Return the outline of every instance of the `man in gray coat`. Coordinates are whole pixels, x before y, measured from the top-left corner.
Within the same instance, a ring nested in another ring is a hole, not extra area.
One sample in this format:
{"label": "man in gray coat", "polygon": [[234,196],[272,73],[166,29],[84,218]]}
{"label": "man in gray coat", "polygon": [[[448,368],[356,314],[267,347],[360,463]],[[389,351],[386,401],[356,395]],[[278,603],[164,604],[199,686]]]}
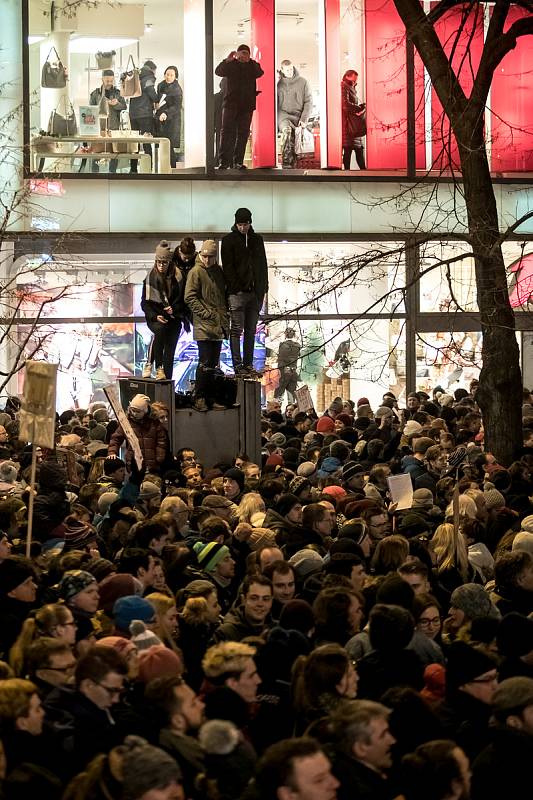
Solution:
{"label": "man in gray coat", "polygon": [[307,124],[312,108],[312,96],[309,82],[300,75],[292,63],[286,59],[281,62],[280,76],[277,87],[278,129],[282,134],[282,166],[292,168],[296,163],[296,157],[294,145],[295,139],[295,129],[300,125]]}

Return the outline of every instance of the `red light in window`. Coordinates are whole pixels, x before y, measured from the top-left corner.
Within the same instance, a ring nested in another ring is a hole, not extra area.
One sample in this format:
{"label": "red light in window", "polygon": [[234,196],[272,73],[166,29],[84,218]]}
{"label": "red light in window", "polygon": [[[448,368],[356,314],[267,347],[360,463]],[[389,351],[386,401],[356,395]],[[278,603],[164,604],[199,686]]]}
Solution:
{"label": "red light in window", "polygon": [[30,181],[30,192],[34,194],[52,196],[63,196],[65,193],[65,189],[63,184],[60,180],[38,179],[32,178]]}

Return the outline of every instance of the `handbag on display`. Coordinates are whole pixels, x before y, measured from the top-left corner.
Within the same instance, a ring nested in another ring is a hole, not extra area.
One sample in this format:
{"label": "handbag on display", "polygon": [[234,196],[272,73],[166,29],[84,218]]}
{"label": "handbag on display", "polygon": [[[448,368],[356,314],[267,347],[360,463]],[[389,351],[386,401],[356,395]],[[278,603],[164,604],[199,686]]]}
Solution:
{"label": "handbag on display", "polygon": [[139,71],[135,64],[132,56],[130,54],[126,67],[126,71],[121,76],[121,93],[124,98],[131,98],[140,97],[142,93]]}
{"label": "handbag on display", "polygon": [[[52,47],[50,50],[42,68],[41,85],[44,88],[50,88],[57,89],[66,87],[67,77],[67,69],[63,64],[55,47]],[[52,54],[55,54],[55,59],[51,59]]]}
{"label": "handbag on display", "polygon": [[313,134],[306,126],[300,125],[295,130],[295,143],[294,148],[296,156],[302,156],[310,154],[314,154],[315,147]]}
{"label": "handbag on display", "polygon": [[113,59],[117,52],[113,50],[111,51],[98,51],[95,55],[97,66],[100,69],[110,69],[113,65]]}
{"label": "handbag on display", "polygon": [[77,135],[78,129],[76,117],[72,103],[63,97],[64,109],[64,114],[61,114],[58,110],[60,104],[51,112],[48,125],[48,134],[53,136],[62,137]]}
{"label": "handbag on display", "polygon": [[355,114],[353,118],[353,135],[357,137],[361,137],[366,135],[367,133],[366,110],[362,114]]}
{"label": "handbag on display", "polygon": [[105,93],[105,88],[102,83],[101,91],[101,95],[99,103],[99,117],[102,118],[102,117],[109,118],[109,101]]}

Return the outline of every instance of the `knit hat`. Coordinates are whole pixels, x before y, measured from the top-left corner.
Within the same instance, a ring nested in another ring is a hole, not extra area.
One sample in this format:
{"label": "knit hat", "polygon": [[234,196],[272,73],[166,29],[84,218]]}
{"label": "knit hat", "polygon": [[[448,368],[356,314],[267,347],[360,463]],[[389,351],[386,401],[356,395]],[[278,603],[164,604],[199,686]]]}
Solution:
{"label": "knit hat", "polygon": [[280,432],[276,432],[269,438],[269,443],[273,444],[281,448],[286,444],[286,438],[284,434]]}
{"label": "knit hat", "polygon": [[108,511],[113,502],[117,500],[119,495],[117,491],[105,491],[98,497],[97,507],[99,514],[105,515]]}
{"label": "knit hat", "polygon": [[326,486],[322,491],[322,495],[328,495],[337,499],[343,498],[347,494],[346,490],[342,487],[337,485]]}
{"label": "knit hat", "polygon": [[336,415],[336,420],[340,421],[344,426],[349,427],[351,426],[353,421],[353,417],[349,414],[345,412]]}
{"label": "knit hat", "polygon": [[206,256],[217,256],[218,251],[216,242],[211,239],[204,241],[200,250],[200,254]]}
{"label": "knit hat", "polygon": [[413,448],[414,453],[425,454],[427,450],[435,444],[434,440],[428,437],[419,437],[414,441]]}
{"label": "knit hat", "polygon": [[298,551],[289,558],[288,562],[293,565],[298,576],[302,578],[313,572],[321,570],[323,566],[323,558],[316,551],[309,548],[305,548]]}
{"label": "knit hat", "polygon": [[471,620],[482,617],[491,617],[498,616],[499,613],[491,601],[489,595],[481,585],[472,583],[467,583],[456,588],[452,593],[450,601],[450,605],[462,611],[469,620]]}
{"label": "knit hat", "polygon": [[205,497],[202,502],[202,506],[213,509],[218,508],[230,508],[232,507],[237,508],[236,504],[227,498],[220,495],[211,494]]}
{"label": "knit hat", "polygon": [[130,400],[129,404],[130,406],[143,411],[147,412],[150,403],[150,399],[147,395],[143,394],[137,394]]}
{"label": "knit hat", "polygon": [[320,433],[333,433],[335,430],[335,426],[334,422],[332,418],[327,416],[321,416],[316,425],[316,431]]}
{"label": "knit hat", "polygon": [[413,493],[413,497],[412,508],[431,508],[433,505],[433,495],[430,489],[420,488],[422,489],[416,489]]}
{"label": "knit hat", "polygon": [[121,636],[107,636],[97,640],[96,645],[98,647],[111,647],[123,657],[127,657],[127,654],[132,651],[136,651],[137,649],[134,642]]}
{"label": "knit hat", "polygon": [[141,483],[139,498],[142,500],[146,500],[161,496],[161,491],[160,487],[150,481],[145,480]]}
{"label": "knit hat", "polygon": [[99,583],[109,576],[115,573],[116,567],[110,560],[100,557],[96,557],[84,565],[86,567],[86,571],[91,573]]}
{"label": "knit hat", "polygon": [[181,676],[184,668],[182,661],[174,651],[161,644],[157,644],[141,650],[139,654],[139,678],[141,682],[146,684],[156,678]]}
{"label": "knit hat", "polygon": [[339,459],[332,457],[328,457],[323,460],[317,473],[318,477],[325,477],[331,475],[341,468],[341,463]]}
{"label": "knit hat", "polygon": [[392,417],[393,413],[391,409],[387,406],[379,406],[375,413],[375,419],[379,419],[383,417]]}
{"label": "knit hat", "polygon": [[167,263],[171,261],[172,253],[169,242],[166,240],[161,240],[156,247],[155,252],[155,261],[163,261]]}
{"label": "knit hat", "polygon": [[13,590],[19,586],[30,577],[34,577],[34,572],[30,562],[18,557],[9,557],[0,562],[0,596],[7,596]]}
{"label": "knit hat", "polygon": [[299,599],[294,599],[283,605],[280,616],[279,625],[286,630],[296,630],[306,635],[315,627],[315,622],[312,608],[310,604],[303,600]]}
{"label": "knit hat", "polygon": [[403,429],[403,434],[408,437],[422,430],[422,425],[415,420],[408,420]]}
{"label": "knit hat", "polygon": [[251,52],[249,46],[245,44],[238,45],[237,52],[241,51],[244,51]]}
{"label": "knit hat", "polygon": [[59,584],[58,589],[59,596],[67,603],[75,596],[82,591],[86,589],[92,584],[96,584],[96,578],[90,573],[83,570],[70,570],[65,572]]}
{"label": "knit hat", "polygon": [[107,615],[112,615],[114,604],[119,598],[142,594],[142,583],[129,574],[119,573],[110,575],[103,579],[99,586],[99,591],[100,595],[99,602],[99,608],[104,610]]}
{"label": "knit hat", "polygon": [[224,472],[224,478],[229,478],[236,481],[240,488],[241,492],[244,490],[245,478],[244,472],[241,469],[234,467]]}
{"label": "knit hat", "polygon": [[356,405],[357,407],[358,408],[363,405],[370,405],[369,400],[368,398],[364,397],[360,398],[359,398]]}
{"label": "knit hat", "polygon": [[505,507],[505,498],[491,483],[489,488],[486,488],[490,485],[486,484],[484,490],[485,505],[488,510]]}
{"label": "knit hat", "polygon": [[154,632],[147,628],[144,622],[140,620],[133,620],[129,626],[129,631],[131,635],[131,640],[139,653],[154,646],[161,646],[161,641]]}
{"label": "knit hat", "polygon": [[484,674],[493,670],[496,666],[496,661],[482,651],[475,648],[462,641],[455,641],[450,646],[448,650],[447,675],[447,688],[448,692],[457,690],[465,684],[470,682]]}
{"label": "knit hat", "polygon": [[141,737],[133,736],[127,736],[124,741],[117,749],[122,758],[122,784],[123,800],[136,800],[154,789],[164,789],[174,782],[180,783],[182,779],[181,770],[174,758],[161,749],[149,744]]}
{"label": "knit hat", "polygon": [[317,468],[315,463],[310,461],[306,461],[298,466],[297,471],[297,475],[301,477],[309,478],[315,473]]}
{"label": "knit hat", "polygon": [[521,531],[525,531],[529,533],[533,533],[533,515],[528,515],[522,520],[521,525]]}
{"label": "knit hat", "polygon": [[274,453],[269,456],[265,462],[265,466],[275,466],[273,467],[283,466],[284,462],[283,457],[278,454]]}
{"label": "knit hat", "polygon": [[431,527],[428,521],[420,514],[412,512],[402,515],[402,517],[398,525],[398,533],[408,538],[414,537],[429,531]]}
{"label": "knit hat", "polygon": [[155,71],[157,70],[157,67],[154,61],[150,59],[145,61],[143,66],[145,66],[149,68],[150,70]]}
{"label": "knit hat", "polygon": [[0,481],[8,483],[15,483],[18,471],[17,465],[12,461],[8,460],[0,463]]}
{"label": "knit hat", "polygon": [[289,486],[289,492],[294,495],[298,496],[305,489],[311,487],[311,484],[307,477],[297,476],[290,481]]}
{"label": "knit hat", "polygon": [[533,556],[533,534],[526,531],[520,531],[515,535],[512,545],[512,551],[523,551],[528,552]]}
{"label": "knit hat", "polygon": [[285,517],[292,509],[296,505],[301,505],[301,501],[295,494],[285,493],[280,496],[276,504],[275,509],[281,516]]}
{"label": "knit hat", "polygon": [[92,427],[89,431],[89,438],[93,441],[105,442],[106,433],[106,429],[107,430],[105,425],[97,424]]}
{"label": "knit hat", "polygon": [[506,717],[512,714],[519,714],[526,708],[533,705],[533,679],[525,676],[516,676],[501,681],[495,691],[492,700],[493,711],[496,717]]}
{"label": "knit hat", "polygon": [[358,474],[365,473],[365,469],[361,464],[352,462],[348,462],[343,466],[342,473],[342,480],[347,483],[351,478]]}
{"label": "knit hat", "polygon": [[97,408],[93,413],[93,419],[98,423],[107,423],[109,420],[109,416],[106,408]]}
{"label": "knit hat", "polygon": [[[252,550],[258,550],[264,547],[276,547],[276,535],[272,530],[258,526],[255,526],[248,540],[248,543]],[[254,525],[254,515],[252,515],[251,524]]]}
{"label": "knit hat", "polygon": [[356,412],[358,418],[370,418],[372,411],[370,404],[359,405]]}
{"label": "knit hat", "polygon": [[44,488],[53,489],[64,489],[67,482],[67,476],[65,470],[58,463],[50,461],[45,461],[40,465],[38,483],[41,490]]}
{"label": "knit hat", "polygon": [[123,632],[128,632],[130,624],[134,620],[140,620],[144,622],[153,622],[155,618],[155,609],[149,601],[141,597],[134,595],[130,595],[121,597],[115,601],[112,611],[113,618],[116,628]]}
{"label": "knit hat", "polygon": [[[246,208],[239,208],[235,213],[235,224],[250,223],[252,222],[252,214],[250,210]],[[249,50],[245,45],[244,47]]]}
{"label": "knit hat", "polygon": [[533,619],[524,616],[517,612],[511,612],[503,617],[499,626],[496,637],[499,654],[508,657],[520,657],[529,653],[533,650]]}
{"label": "knit hat", "polygon": [[85,548],[92,543],[96,543],[98,537],[95,529],[90,525],[78,520],[74,516],[69,516],[64,523],[64,538],[65,542],[63,550],[65,551]]}
{"label": "knit hat", "polygon": [[193,549],[197,556],[199,566],[206,572],[211,572],[215,570],[217,566],[230,552],[228,547],[215,541],[207,543],[199,541],[194,544]]}

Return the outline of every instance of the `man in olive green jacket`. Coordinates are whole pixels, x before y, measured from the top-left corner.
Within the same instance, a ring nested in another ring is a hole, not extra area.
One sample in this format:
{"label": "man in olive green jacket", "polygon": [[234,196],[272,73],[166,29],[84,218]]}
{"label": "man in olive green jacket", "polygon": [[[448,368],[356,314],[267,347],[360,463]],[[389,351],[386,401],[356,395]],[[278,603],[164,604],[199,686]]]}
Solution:
{"label": "man in olive green jacket", "polygon": [[207,410],[217,405],[213,401],[212,390],[214,373],[218,368],[223,338],[229,338],[229,319],[227,307],[225,279],[221,268],[217,262],[217,246],[215,241],[208,240],[203,243],[194,266],[188,274],[184,298],[193,315],[193,336],[198,345],[199,359],[195,384],[196,410]]}

